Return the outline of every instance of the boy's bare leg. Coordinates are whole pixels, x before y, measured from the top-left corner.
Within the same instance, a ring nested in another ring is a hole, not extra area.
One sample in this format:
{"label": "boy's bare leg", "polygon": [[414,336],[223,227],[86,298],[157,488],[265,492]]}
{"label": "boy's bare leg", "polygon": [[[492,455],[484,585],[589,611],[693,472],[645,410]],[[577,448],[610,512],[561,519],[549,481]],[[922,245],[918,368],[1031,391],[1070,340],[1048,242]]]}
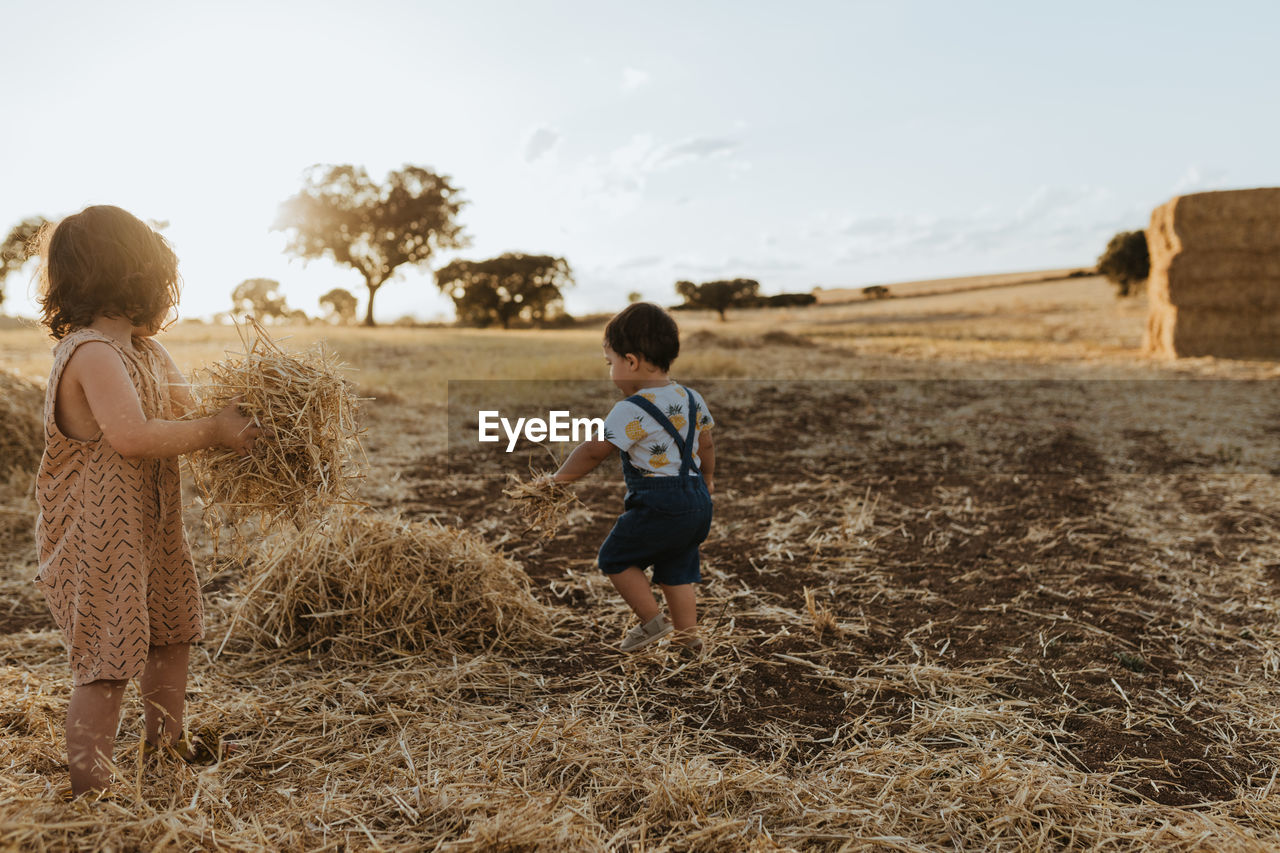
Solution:
{"label": "boy's bare leg", "polygon": [[660,608],[652,592],[649,580],[641,568],[631,567],[621,572],[608,575],[615,588],[639,618],[642,624],[647,623],[659,614]]}
{"label": "boy's bare leg", "polygon": [[675,585],[661,585],[676,633],[675,642],[690,644],[696,637],[696,597],[694,583]]}
{"label": "boy's bare leg", "polygon": [[110,768],[119,721],[121,705],[127,682],[122,680],[99,680],[73,688],[68,706],[66,735],[71,786],[73,796],[109,788],[112,778]]}
{"label": "boy's bare leg", "polygon": [[164,646],[152,646],[149,650],[146,666],[139,683],[143,702],[147,742],[157,746],[172,744],[181,737],[189,657],[190,644],[176,644]]}

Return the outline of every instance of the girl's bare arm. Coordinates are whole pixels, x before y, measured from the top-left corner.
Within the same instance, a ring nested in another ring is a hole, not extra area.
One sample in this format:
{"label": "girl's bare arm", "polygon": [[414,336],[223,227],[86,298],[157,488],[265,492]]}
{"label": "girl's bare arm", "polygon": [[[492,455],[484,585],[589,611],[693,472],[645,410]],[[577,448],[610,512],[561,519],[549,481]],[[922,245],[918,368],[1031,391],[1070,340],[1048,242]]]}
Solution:
{"label": "girl's bare arm", "polygon": [[603,440],[590,440],[584,442],[574,449],[556,473],[551,477],[554,482],[573,482],[585,476],[618,449],[611,442]]}
{"label": "girl's bare arm", "polygon": [[[259,429],[232,404],[214,416],[188,421],[177,421],[146,417],[132,382],[120,357],[109,344],[98,342],[88,342],[78,347],[65,368],[58,393],[60,414],[81,423],[92,420],[112,447],[123,456],[133,458],[178,456],[195,450],[224,445],[244,454],[250,451]],[[86,408],[77,412],[80,405]]]}

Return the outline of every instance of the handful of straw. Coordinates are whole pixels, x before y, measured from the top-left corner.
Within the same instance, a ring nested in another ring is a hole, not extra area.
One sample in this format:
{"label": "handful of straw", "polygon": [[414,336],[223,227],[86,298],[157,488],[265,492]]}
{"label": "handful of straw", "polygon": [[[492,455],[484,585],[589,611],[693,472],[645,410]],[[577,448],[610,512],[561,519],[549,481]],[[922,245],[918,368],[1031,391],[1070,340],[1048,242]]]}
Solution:
{"label": "handful of straw", "polygon": [[241,410],[263,429],[249,457],[221,447],[190,455],[189,459],[194,481],[202,496],[207,516],[235,526],[256,515],[267,528],[289,522],[297,526],[339,504],[355,504],[354,489],[364,472],[354,462],[359,445],[358,402],[353,386],[341,374],[341,362],[319,345],[305,352],[289,353],[282,349],[252,317],[239,331],[246,350],[196,372],[197,416],[213,415],[239,396]]}
{"label": "handful of straw", "polygon": [[502,493],[516,504],[526,524],[525,533],[538,530],[538,539],[544,541],[553,538],[565,521],[569,511],[578,500],[575,494],[565,485],[554,482],[547,475],[535,473],[527,482],[514,475],[509,475],[510,487]]}

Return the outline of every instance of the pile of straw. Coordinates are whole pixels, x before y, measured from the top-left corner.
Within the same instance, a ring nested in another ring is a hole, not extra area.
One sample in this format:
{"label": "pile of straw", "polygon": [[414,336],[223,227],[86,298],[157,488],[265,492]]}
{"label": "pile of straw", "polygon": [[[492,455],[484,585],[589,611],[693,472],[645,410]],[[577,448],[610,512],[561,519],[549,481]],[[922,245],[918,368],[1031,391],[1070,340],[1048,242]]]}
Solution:
{"label": "pile of straw", "polygon": [[226,448],[203,451],[189,456],[194,482],[201,493],[206,509],[216,520],[234,525],[256,516],[268,527],[291,521],[296,527],[339,504],[355,504],[354,488],[363,475],[355,463],[359,450],[358,402],[353,385],[342,376],[340,360],[320,346],[301,353],[287,353],[270,338],[260,324],[249,317],[248,326],[240,329],[245,350],[196,373],[196,388],[200,402],[196,416],[213,415],[239,396],[241,409],[263,428],[252,455],[246,457]]}
{"label": "pile of straw", "polygon": [[13,470],[34,471],[42,455],[44,446],[43,423],[44,392],[38,385],[9,372],[0,371],[0,477]]}
{"label": "pile of straw", "polygon": [[34,484],[32,474],[14,469],[6,479],[0,479],[0,553],[14,553],[30,551],[33,546],[34,527],[37,510],[33,494]]}
{"label": "pile of straw", "polygon": [[413,652],[439,644],[468,646],[523,645],[550,630],[549,608],[533,599],[529,579],[520,565],[488,546],[478,535],[430,523],[409,522],[367,511],[339,509],[300,532],[282,531],[269,540],[263,558],[249,568],[240,590],[245,602],[230,631],[266,646],[291,646],[297,643],[321,643]]}
{"label": "pile of straw", "polygon": [[509,475],[510,485],[503,493],[518,507],[526,524],[525,533],[536,531],[539,541],[552,539],[564,523],[571,508],[578,503],[577,497],[567,486],[553,481],[544,474],[535,474],[527,482],[514,475]]}

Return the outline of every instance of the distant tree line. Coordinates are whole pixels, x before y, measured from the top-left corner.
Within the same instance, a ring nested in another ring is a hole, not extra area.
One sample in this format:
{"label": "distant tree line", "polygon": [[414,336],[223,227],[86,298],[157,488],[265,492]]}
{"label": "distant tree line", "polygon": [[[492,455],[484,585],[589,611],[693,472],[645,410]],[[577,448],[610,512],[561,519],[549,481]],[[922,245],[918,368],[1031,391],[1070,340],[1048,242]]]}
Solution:
{"label": "distant tree line", "polygon": [[[305,175],[301,190],[282,204],[272,229],[287,234],[287,252],[306,261],[323,257],[359,273],[368,292],[363,324],[374,326],[374,298],[401,268],[426,265],[441,251],[464,249],[471,243],[458,218],[466,202],[450,177],[411,164],[389,172],[383,181],[373,181],[363,167],[351,165],[317,165]],[[509,252],[485,260],[456,259],[435,271],[436,286],[454,302],[459,323],[478,326],[545,325],[565,321],[564,289],[574,285],[574,274],[566,259],[549,255]],[[745,277],[702,282],[678,281],[674,288],[683,301],[677,310],[713,310],[724,320],[729,309],[812,305],[817,299],[810,293],[759,294],[759,282]],[[1115,284],[1119,295],[1129,295],[1149,275],[1149,258],[1144,231],[1116,233],[1098,260],[1097,271]],[[267,321],[307,320],[305,313],[288,305],[277,280],[255,277],[241,282],[231,293],[234,311],[250,312]],[[6,277],[22,268],[33,251],[35,238],[48,220],[37,215],[13,225],[0,246],[0,304]],[[327,320],[341,324],[355,321],[357,298],[344,288],[333,288],[320,299]],[[888,297],[887,287],[875,285],[861,289],[865,299]],[[637,301],[641,294],[632,291],[627,301]]]}
{"label": "distant tree line", "polygon": [[753,279],[739,278],[726,280],[717,280],[696,284],[692,281],[682,280],[675,283],[675,291],[685,302],[673,307],[677,310],[715,310],[723,322],[726,318],[726,311],[731,308],[761,308],[802,306],[814,304],[817,298],[811,293],[787,293],[765,296],[759,295],[759,282]]}
{"label": "distant tree line", "polygon": [[[411,164],[390,172],[383,181],[372,180],[364,168],[352,165],[317,165],[304,176],[302,189],[282,204],[272,229],[287,234],[286,252],[306,261],[324,257],[361,275],[367,292],[364,325],[374,326],[374,298],[401,268],[426,265],[441,251],[463,249],[471,243],[458,218],[466,202],[450,177]],[[436,272],[438,288],[453,299],[461,323],[509,326],[515,322],[543,324],[564,318],[563,289],[574,284],[572,270],[564,258],[535,254],[508,253],[486,260],[456,260]],[[289,306],[277,280],[251,277],[232,289],[231,299],[234,312],[250,312],[266,322],[307,320],[306,313]],[[34,216],[13,227],[0,247],[0,284],[28,261],[32,240],[47,220]],[[319,299],[330,322],[352,322],[358,301],[349,291],[336,287]]]}

